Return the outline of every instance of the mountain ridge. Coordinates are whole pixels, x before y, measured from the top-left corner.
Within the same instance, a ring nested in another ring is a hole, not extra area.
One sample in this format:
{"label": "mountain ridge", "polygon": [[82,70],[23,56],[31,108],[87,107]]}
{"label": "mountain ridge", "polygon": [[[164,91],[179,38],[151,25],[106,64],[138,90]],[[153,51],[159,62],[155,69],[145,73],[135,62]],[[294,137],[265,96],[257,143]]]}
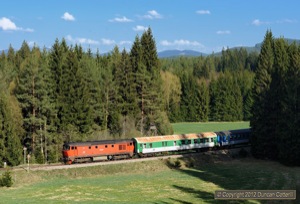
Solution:
{"label": "mountain ridge", "polygon": [[[158,53],[158,57],[161,58],[174,58],[183,56],[186,57],[191,57],[208,56],[214,54],[212,55],[218,56],[222,54],[222,51],[214,53],[206,53],[194,50],[190,50],[186,49],[182,50],[177,49],[173,49],[171,50],[167,50],[159,51]],[[260,43],[258,43],[253,46],[241,46],[229,48],[227,49],[232,50],[244,48],[249,53],[253,52],[257,52],[259,53],[261,48],[262,42]],[[283,38],[290,44],[294,42],[299,45],[300,45],[300,40],[297,39]],[[8,53],[8,49],[6,49],[0,51],[0,55],[3,51],[6,55]],[[108,52],[101,55],[106,55],[110,53],[111,52]]]}

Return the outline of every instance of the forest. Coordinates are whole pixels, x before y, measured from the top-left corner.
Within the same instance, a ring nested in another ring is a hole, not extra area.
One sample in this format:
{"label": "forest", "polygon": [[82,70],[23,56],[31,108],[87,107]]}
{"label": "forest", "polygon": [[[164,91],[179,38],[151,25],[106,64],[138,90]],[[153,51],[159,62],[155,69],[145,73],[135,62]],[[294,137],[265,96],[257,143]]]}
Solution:
{"label": "forest", "polygon": [[289,165],[300,165],[300,138],[299,134],[300,122],[299,100],[300,86],[300,47],[295,43],[287,43],[283,38],[275,39],[270,30],[266,33],[260,53],[254,52],[249,53],[244,49],[223,49],[221,56],[213,55],[196,57],[158,58],[155,40],[150,28],[140,36],[136,36],[130,51],[120,50],[117,46],[108,54],[94,53],[89,49],[85,52],[80,45],[68,45],[65,39],[56,39],[50,50],[36,46],[30,47],[25,40],[20,49],[16,50],[10,46],[7,53],[1,52],[0,60],[0,160],[12,166],[22,163],[25,148],[34,163],[50,163],[60,161],[62,142],[128,138],[147,135],[164,135],[173,133],[171,123],[179,122],[232,121],[250,120],[253,133],[252,151],[255,157],[273,159]]}

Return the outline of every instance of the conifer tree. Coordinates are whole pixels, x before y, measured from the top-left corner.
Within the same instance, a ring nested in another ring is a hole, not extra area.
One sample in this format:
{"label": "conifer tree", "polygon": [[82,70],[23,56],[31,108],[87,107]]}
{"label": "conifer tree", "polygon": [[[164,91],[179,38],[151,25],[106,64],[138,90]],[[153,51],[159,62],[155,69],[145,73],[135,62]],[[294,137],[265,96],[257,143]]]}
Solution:
{"label": "conifer tree", "polygon": [[273,68],[274,62],[274,54],[273,50],[274,44],[273,36],[271,31],[267,31],[264,40],[262,44],[261,51],[258,61],[258,66],[256,70],[256,74],[254,79],[253,94],[254,103],[252,107],[252,111],[253,115],[250,123],[252,130],[252,136],[251,140],[252,146],[252,152],[255,157],[262,158],[269,157],[268,152],[276,151],[276,145],[270,142],[274,141],[273,135],[270,134],[270,128],[271,128],[268,120],[266,117],[270,112],[268,97],[269,92],[272,79]]}
{"label": "conifer tree", "polygon": [[277,133],[278,135],[278,139],[279,161],[285,164],[290,165],[296,165],[300,166],[300,152],[298,151],[300,147],[300,105],[299,107],[300,101],[300,47],[294,43],[289,46],[287,50],[289,57],[289,64],[287,69],[285,73],[283,81],[281,85],[282,90],[281,105],[280,115],[278,119],[280,123],[280,129]]}
{"label": "conifer tree", "polygon": [[209,91],[207,85],[206,86],[205,81],[202,80],[197,82],[196,98],[197,116],[198,114],[196,122],[197,121],[205,122],[208,120],[209,108]]}

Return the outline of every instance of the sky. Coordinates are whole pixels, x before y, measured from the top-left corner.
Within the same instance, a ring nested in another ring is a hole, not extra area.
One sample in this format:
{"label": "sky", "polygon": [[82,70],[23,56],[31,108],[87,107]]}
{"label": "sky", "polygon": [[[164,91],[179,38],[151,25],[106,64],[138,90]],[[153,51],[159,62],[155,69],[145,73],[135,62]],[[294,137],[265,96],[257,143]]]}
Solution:
{"label": "sky", "polygon": [[80,44],[86,51],[89,47],[93,52],[107,53],[117,45],[120,50],[125,49],[129,51],[136,36],[140,37],[147,28],[151,28],[158,52],[166,50],[193,50],[209,54],[213,52],[218,52],[227,47],[252,46],[263,41],[267,30],[271,30],[274,36],[295,39],[300,39],[300,0],[253,0],[249,1],[237,0],[51,0],[47,1],[35,0],[5,0],[0,3],[0,50],[7,50],[11,44],[14,49],[19,49],[24,41],[33,46],[51,48],[56,39],[60,40],[65,39],[69,45]]}

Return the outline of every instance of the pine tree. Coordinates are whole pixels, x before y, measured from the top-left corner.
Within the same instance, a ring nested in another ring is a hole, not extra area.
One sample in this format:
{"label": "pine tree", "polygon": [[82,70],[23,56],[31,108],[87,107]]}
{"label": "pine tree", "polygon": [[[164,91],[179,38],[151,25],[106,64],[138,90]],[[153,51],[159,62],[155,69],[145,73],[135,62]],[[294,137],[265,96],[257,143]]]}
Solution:
{"label": "pine tree", "polygon": [[285,73],[283,81],[281,85],[282,91],[280,116],[279,118],[280,128],[278,131],[279,143],[278,147],[279,151],[279,161],[285,164],[290,165],[296,165],[300,166],[300,152],[298,151],[300,147],[300,134],[299,136],[300,128],[300,93],[300,47],[294,43],[289,46],[287,50],[289,57],[289,64],[287,69]]}
{"label": "pine tree", "polygon": [[22,118],[20,110],[15,106],[16,102],[15,98],[13,96],[9,96],[7,92],[2,89],[0,92],[0,161],[1,159],[0,167],[4,164],[1,162],[7,162],[8,166],[9,165],[15,166],[21,163],[22,157],[22,151],[21,138],[19,137],[23,135],[23,129],[21,128],[22,124]]}
{"label": "pine tree", "polygon": [[206,82],[202,80],[198,82],[196,92],[196,106],[197,112],[198,118],[197,116],[197,121],[205,122],[208,120],[209,108],[209,91],[207,85],[204,83]]}
{"label": "pine tree", "polygon": [[67,54],[69,49],[66,43],[65,39],[62,39],[61,43],[57,38],[54,43],[50,52],[49,61],[49,65],[52,75],[51,75],[54,86],[52,91],[51,98],[53,99],[55,107],[56,117],[54,121],[55,125],[58,129],[59,133],[60,132],[62,128],[60,111],[64,102],[62,100],[62,87],[67,84],[63,84],[63,76],[65,69],[66,65]]}
{"label": "pine tree", "polygon": [[277,152],[276,147],[273,136],[270,130],[271,128],[267,116],[270,112],[268,97],[269,92],[272,79],[271,77],[273,72],[274,58],[274,54],[273,50],[274,44],[273,36],[271,31],[267,31],[261,48],[261,52],[259,56],[257,69],[256,74],[254,79],[253,94],[254,103],[252,107],[252,111],[253,115],[250,122],[250,125],[252,129],[252,136],[251,140],[252,146],[252,152],[254,156],[258,158],[262,158],[269,157],[269,152]]}

